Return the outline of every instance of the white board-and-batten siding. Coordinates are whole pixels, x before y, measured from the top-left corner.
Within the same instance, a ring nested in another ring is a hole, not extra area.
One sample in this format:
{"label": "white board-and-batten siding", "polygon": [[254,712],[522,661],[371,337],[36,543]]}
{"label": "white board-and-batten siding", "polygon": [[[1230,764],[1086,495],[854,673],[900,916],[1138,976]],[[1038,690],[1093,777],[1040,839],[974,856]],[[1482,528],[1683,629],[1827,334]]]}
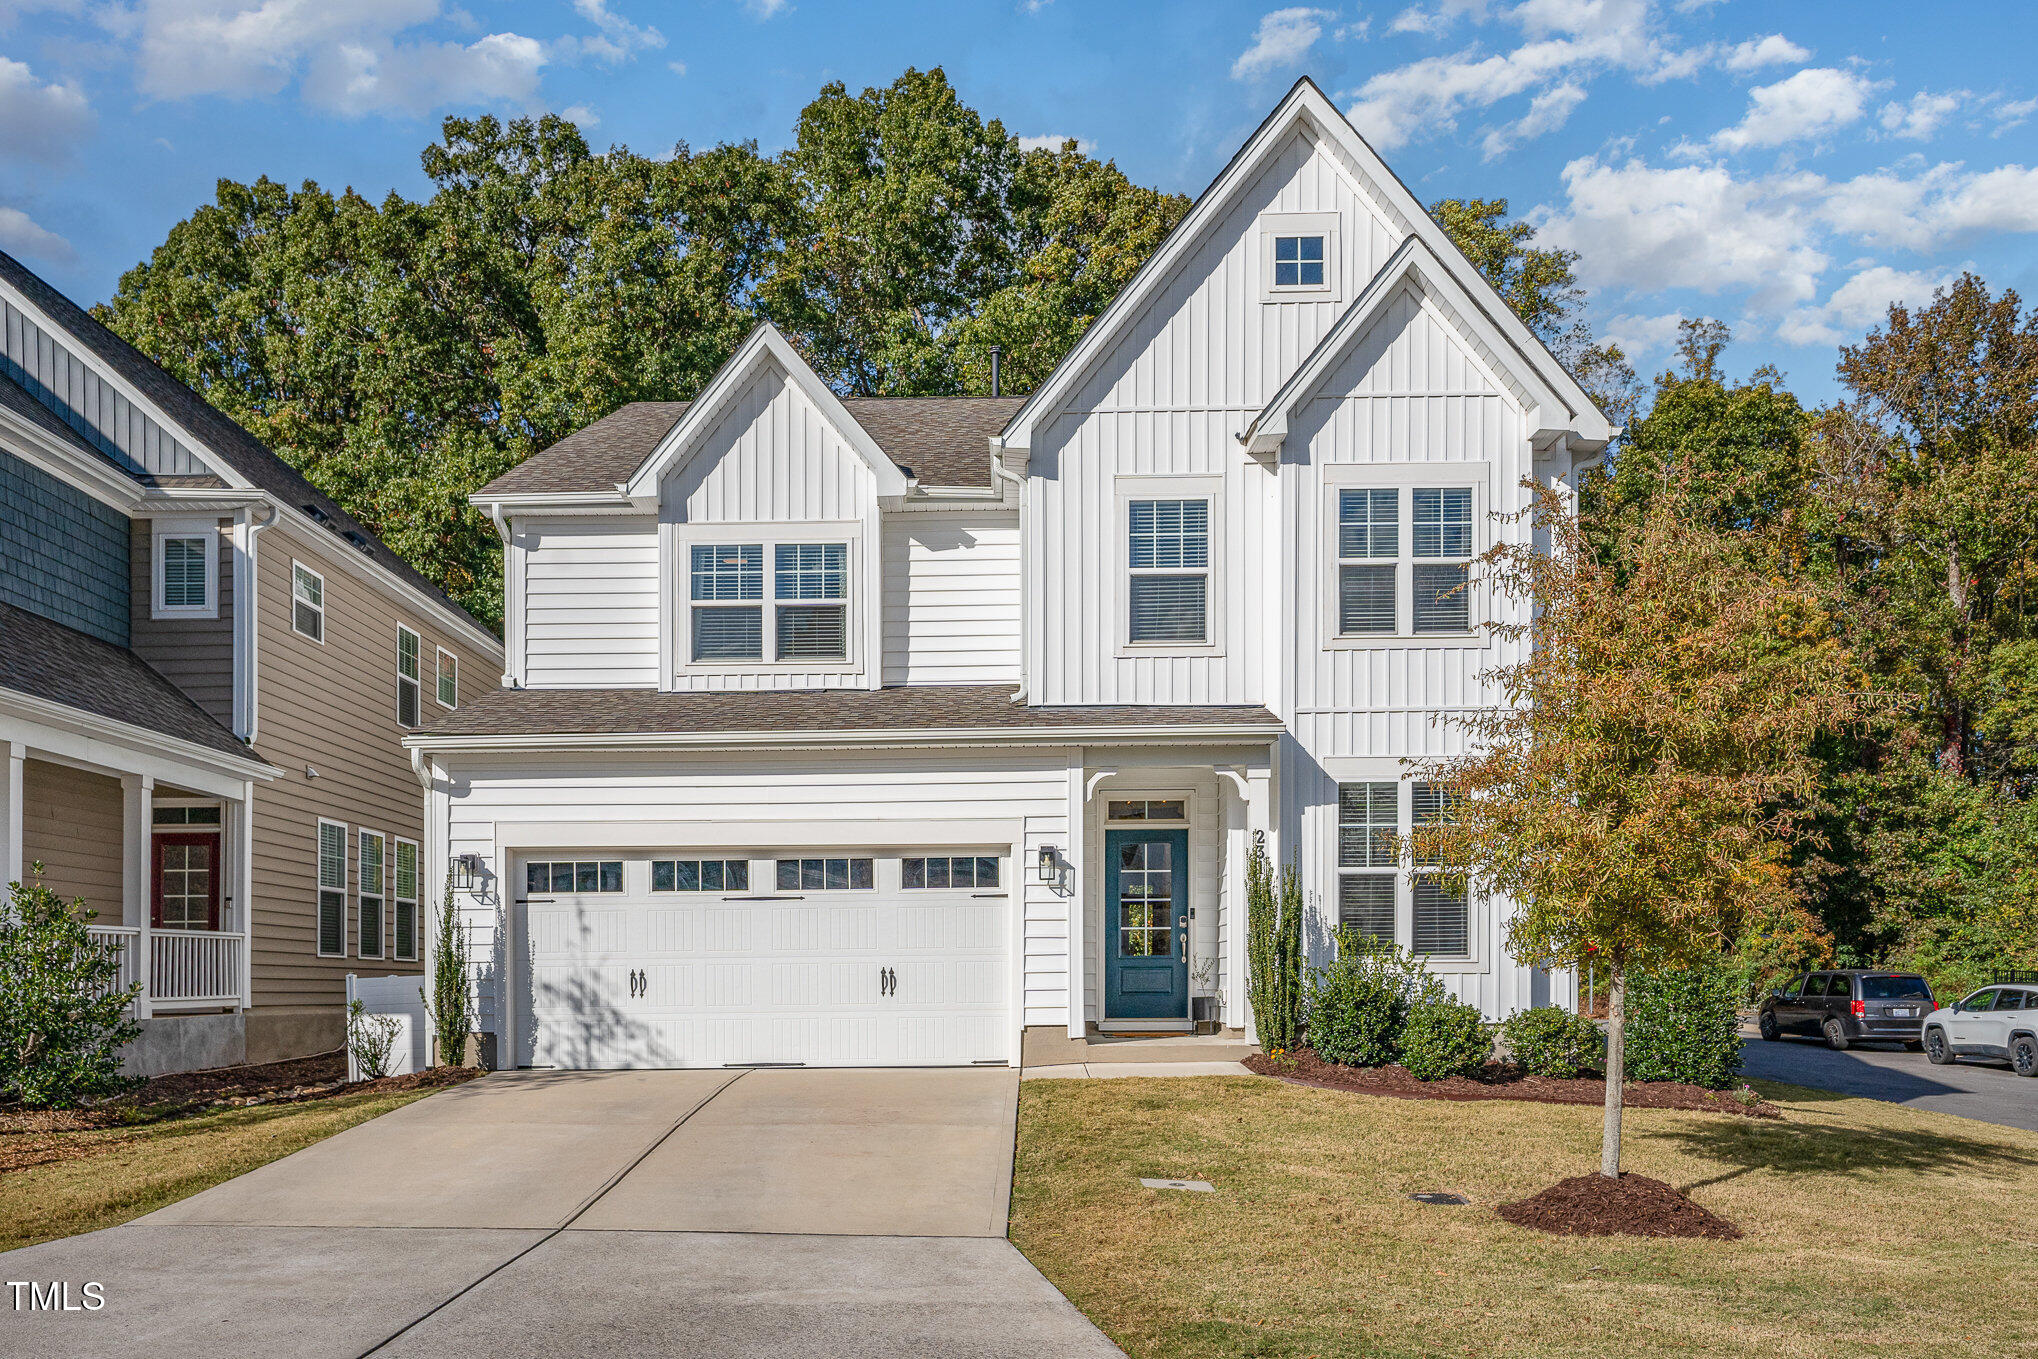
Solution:
{"label": "white board-and-batten siding", "polygon": [[[522,885],[509,876],[511,856],[523,850],[502,827],[542,823],[551,829],[546,848],[572,849],[574,825],[583,823],[616,853],[615,826],[659,822],[658,841],[629,846],[632,850],[713,854],[722,850],[854,851],[860,848],[854,829],[831,833],[830,824],[884,822],[915,829],[931,852],[959,843],[944,823],[1007,825],[1022,846],[1020,861],[1006,863],[1007,888],[1021,917],[1013,965],[1026,1024],[1066,1024],[1068,1010],[1069,900],[1025,871],[1043,845],[1069,846],[1069,753],[1062,750],[843,753],[826,757],[719,753],[697,756],[461,757],[453,784],[440,783],[448,828],[447,854],[478,853],[488,867],[487,890],[455,893],[476,970],[480,1029],[501,1032],[510,939],[506,926]],[[768,844],[732,845],[722,828],[737,823],[776,826]],[[895,844],[884,853],[912,852]]]}

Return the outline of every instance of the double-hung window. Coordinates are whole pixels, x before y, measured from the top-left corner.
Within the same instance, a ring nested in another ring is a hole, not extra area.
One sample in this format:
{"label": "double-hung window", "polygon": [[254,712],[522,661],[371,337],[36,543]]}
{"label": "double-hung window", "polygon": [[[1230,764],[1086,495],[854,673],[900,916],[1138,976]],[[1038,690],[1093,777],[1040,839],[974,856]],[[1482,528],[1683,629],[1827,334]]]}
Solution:
{"label": "double-hung window", "polygon": [[400,726],[416,728],[421,723],[421,640],[419,634],[400,624],[397,628],[397,688],[396,719]]}
{"label": "double-hung window", "polygon": [[207,521],[158,521],[153,539],[153,574],[155,583],[151,614],[157,618],[208,618],[217,616],[216,582],[219,536],[216,526]]}
{"label": "double-hung window", "polygon": [[689,551],[690,659],[695,664],[722,662],[846,662],[849,658],[849,550],[847,542],[694,543]]}
{"label": "double-hung window", "polygon": [[1476,553],[1474,486],[1441,486],[1349,484],[1332,487],[1329,531],[1333,556],[1333,593],[1328,624],[1335,638],[1361,640],[1372,637],[1462,637],[1475,631],[1470,568]]}
{"label": "double-hung window", "polygon": [[325,611],[322,574],[294,561],[292,567],[292,625],[295,632],[316,642],[324,642]]}
{"label": "double-hung window", "polygon": [[400,961],[415,961],[418,957],[419,894],[419,848],[418,843],[398,837],[394,842],[394,958]]}
{"label": "double-hung window", "polygon": [[316,951],[319,956],[344,956],[347,906],[347,826],[320,818],[317,823],[317,892]]}
{"label": "double-hung window", "polygon": [[385,853],[386,839],[382,834],[364,830],[359,833],[359,872],[357,944],[359,957],[379,959],[383,954]]}
{"label": "double-hung window", "polygon": [[457,680],[457,659],[454,654],[441,647],[436,649],[436,701],[448,710],[457,708],[458,685]]}
{"label": "double-hung window", "polygon": [[1210,605],[1211,586],[1210,499],[1132,499],[1127,501],[1127,542],[1128,592],[1127,641],[1133,645],[1206,644],[1211,640]]}
{"label": "double-hung window", "polygon": [[[1443,788],[1423,782],[1409,783],[1404,814],[1401,783],[1393,781],[1344,782],[1339,785],[1337,855],[1339,928],[1406,946],[1415,953],[1451,960],[1470,956],[1470,914],[1467,893],[1447,886],[1434,861],[1409,846],[1415,829],[1450,819],[1450,798]],[[1399,908],[1404,883],[1409,907],[1405,936]]]}

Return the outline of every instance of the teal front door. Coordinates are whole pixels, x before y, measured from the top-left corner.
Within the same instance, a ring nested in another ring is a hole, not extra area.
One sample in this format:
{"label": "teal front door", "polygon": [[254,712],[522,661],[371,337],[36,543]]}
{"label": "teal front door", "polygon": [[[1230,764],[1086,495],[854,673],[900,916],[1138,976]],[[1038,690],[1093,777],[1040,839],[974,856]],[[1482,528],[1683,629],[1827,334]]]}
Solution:
{"label": "teal front door", "polygon": [[1188,1013],[1186,941],[1189,907],[1187,888],[1187,830],[1112,829],[1105,832],[1107,918],[1105,1019],[1187,1019]]}

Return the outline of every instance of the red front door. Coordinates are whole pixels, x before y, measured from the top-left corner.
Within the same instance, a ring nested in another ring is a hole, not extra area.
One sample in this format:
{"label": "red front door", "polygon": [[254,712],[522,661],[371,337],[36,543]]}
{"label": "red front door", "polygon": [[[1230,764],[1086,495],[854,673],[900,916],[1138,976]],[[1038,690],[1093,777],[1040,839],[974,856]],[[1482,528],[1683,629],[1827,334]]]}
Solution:
{"label": "red front door", "polygon": [[215,833],[157,833],[153,838],[152,897],[152,925],[159,929],[218,930],[220,910],[220,836]]}

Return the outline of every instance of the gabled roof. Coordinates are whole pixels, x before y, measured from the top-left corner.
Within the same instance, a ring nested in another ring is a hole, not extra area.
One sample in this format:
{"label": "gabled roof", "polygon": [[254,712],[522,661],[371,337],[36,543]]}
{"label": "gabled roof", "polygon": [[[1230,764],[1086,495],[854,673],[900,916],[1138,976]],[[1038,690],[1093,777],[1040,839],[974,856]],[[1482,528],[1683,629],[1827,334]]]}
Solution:
{"label": "gabled roof", "polygon": [[70,338],[194,437],[202,456],[215,460],[247,483],[275,497],[307,527],[320,523],[304,510],[314,506],[326,521],[322,527],[345,542],[355,533],[366,546],[364,554],[488,637],[494,634],[285,461],[176,378],[4,251],[0,251],[0,280],[15,289]]}
{"label": "gabled roof", "polygon": [[245,762],[251,772],[273,769],[189,697],[132,652],[15,606],[0,602],[0,636],[7,640],[0,648],[0,688],[164,736]]}
{"label": "gabled roof", "polygon": [[[926,487],[987,488],[994,484],[987,450],[989,437],[998,433],[1024,400],[1017,397],[916,397],[908,398],[842,398],[841,405],[902,471]],[[500,497],[614,493],[617,485],[626,482],[670,431],[691,403],[682,401],[632,402],[541,450],[476,492],[474,499],[484,502]]]}
{"label": "gabled roof", "polygon": [[1452,313],[1475,353],[1527,405],[1544,412],[1562,405],[1533,368],[1513,369],[1495,349],[1506,342],[1421,236],[1412,235],[1399,246],[1239,438],[1250,452],[1260,457],[1278,450],[1287,433],[1289,421],[1311,398],[1407,284],[1430,295]]}
{"label": "gabled roof", "polygon": [[618,489],[632,499],[655,498],[662,478],[689,460],[700,440],[741,396],[753,375],[775,364],[816,408],[872,472],[879,496],[899,496],[906,491],[906,477],[862,427],[849,415],[838,398],[769,321],[760,322],[659,441],[649,456]]}
{"label": "gabled roof", "polygon": [[1228,214],[1238,197],[1298,128],[1324,139],[1364,179],[1367,193],[1380,199],[1389,217],[1405,221],[1412,236],[1421,239],[1441,266],[1473,300],[1472,305],[1502,337],[1509,364],[1523,372],[1534,372],[1558,399],[1558,409],[1538,412],[1542,426],[1573,428],[1586,444],[1604,443],[1614,430],[1586,393],[1517,315],[1502,301],[1421,203],[1313,80],[1302,77],[1214,179],[1156,251],[1029,398],[1001,435],[1003,447],[1030,449],[1034,425],[1058,411],[1089,372],[1191,256],[1208,230]]}

